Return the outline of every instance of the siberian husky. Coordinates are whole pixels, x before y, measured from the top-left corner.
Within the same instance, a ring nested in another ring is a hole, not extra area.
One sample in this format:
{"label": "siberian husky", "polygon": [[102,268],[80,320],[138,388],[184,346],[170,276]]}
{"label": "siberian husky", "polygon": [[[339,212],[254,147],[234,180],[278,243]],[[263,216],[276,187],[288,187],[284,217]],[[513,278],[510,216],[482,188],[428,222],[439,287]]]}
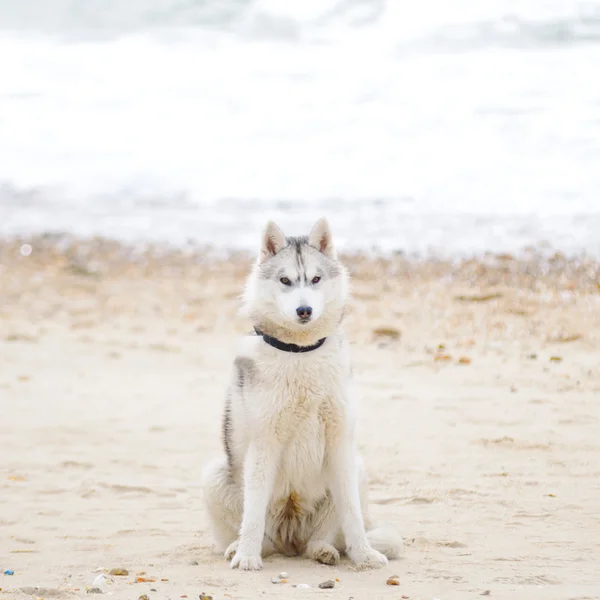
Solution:
{"label": "siberian husky", "polygon": [[257,333],[243,339],[234,362],[233,377],[226,397],[222,430],[225,456],[205,467],[203,478],[204,496],[214,537],[234,569],[255,570],[262,568],[262,557],[277,552],[290,556],[300,554],[330,566],[338,563],[343,552],[360,568],[379,567],[402,552],[402,537],[388,526],[373,528],[368,517],[366,476],[355,446],[355,423],[357,415],[347,344],[341,326],[348,297],[348,273],[338,259],[327,220],[320,219],[307,237],[286,237],[275,223],[269,222],[263,234],[259,257],[251,272],[244,292],[244,307]]}

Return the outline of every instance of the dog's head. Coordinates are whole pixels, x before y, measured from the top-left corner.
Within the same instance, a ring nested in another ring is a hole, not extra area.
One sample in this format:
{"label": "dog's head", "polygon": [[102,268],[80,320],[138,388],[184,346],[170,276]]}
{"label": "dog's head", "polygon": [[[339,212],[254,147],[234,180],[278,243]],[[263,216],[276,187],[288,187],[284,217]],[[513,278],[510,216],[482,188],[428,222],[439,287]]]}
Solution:
{"label": "dog's head", "polygon": [[246,311],[256,326],[266,333],[290,343],[309,344],[334,332],[341,320],[347,299],[347,272],[338,260],[329,225],[325,219],[320,219],[307,236],[286,238],[280,228],[273,222],[268,223],[262,237],[259,256],[248,281],[244,297]]}

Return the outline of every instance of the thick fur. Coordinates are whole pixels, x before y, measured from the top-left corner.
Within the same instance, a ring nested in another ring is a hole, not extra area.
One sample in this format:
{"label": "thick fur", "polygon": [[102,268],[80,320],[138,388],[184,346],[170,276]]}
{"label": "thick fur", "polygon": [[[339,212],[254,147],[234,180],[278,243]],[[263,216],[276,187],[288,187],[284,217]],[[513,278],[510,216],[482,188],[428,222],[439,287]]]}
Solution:
{"label": "thick fur", "polygon": [[[363,465],[355,447],[356,400],[353,390],[347,344],[340,327],[348,297],[348,274],[337,258],[328,224],[323,218],[305,238],[286,238],[276,224],[269,222],[263,236],[260,253],[247,283],[244,299],[245,311],[259,330],[286,343],[308,346],[326,337],[324,345],[307,353],[289,353],[270,346],[259,336],[244,337],[234,362],[233,376],[226,398],[223,425],[224,457],[208,465],[203,474],[203,489],[214,537],[233,568],[250,570],[262,568],[262,557],[276,551],[288,555],[304,555],[325,564],[337,564],[344,551],[359,568],[382,566],[401,552],[402,537],[389,527],[373,528],[368,517],[367,486]],[[298,318],[296,308],[309,305],[313,311],[310,320]]]}

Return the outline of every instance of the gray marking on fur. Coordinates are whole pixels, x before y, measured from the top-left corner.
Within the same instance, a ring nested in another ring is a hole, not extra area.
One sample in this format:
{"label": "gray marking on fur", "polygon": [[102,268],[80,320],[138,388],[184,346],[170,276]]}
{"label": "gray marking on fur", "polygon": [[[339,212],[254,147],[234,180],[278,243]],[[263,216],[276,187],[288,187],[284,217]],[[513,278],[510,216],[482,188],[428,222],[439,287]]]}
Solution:
{"label": "gray marking on fur", "polygon": [[308,246],[308,237],[304,236],[297,237],[291,237],[287,238],[288,246],[290,246],[295,252],[299,275],[299,281],[306,283],[306,274],[305,253]]}
{"label": "gray marking on fur", "polygon": [[[233,455],[231,445],[231,437],[233,425],[232,422],[232,396],[236,391],[231,385],[226,395],[222,427],[222,433],[223,443],[230,471],[233,469]],[[256,368],[253,360],[243,357],[237,357],[234,362],[235,376],[235,380],[233,384],[237,389],[243,402],[244,394],[244,389],[247,379],[251,381],[256,371]]]}
{"label": "gray marking on fur", "polygon": [[256,372],[256,367],[254,361],[246,357],[240,356],[235,358],[234,365],[236,372],[236,381],[238,388],[242,391],[245,385],[246,379],[252,380],[252,379]]}
{"label": "gray marking on fur", "polygon": [[222,437],[227,460],[230,471],[230,475],[233,467],[233,457],[231,447],[231,436],[232,428],[231,415],[232,391],[230,388],[226,395],[224,412],[222,424]]}
{"label": "gray marking on fur", "polygon": [[297,254],[301,254],[303,248],[309,245],[308,238],[307,236],[298,236],[294,237],[292,236],[287,238],[286,239],[287,243],[287,247],[293,247]]}
{"label": "gray marking on fur", "polygon": [[306,281],[305,254],[311,251],[316,252],[320,255],[319,265],[323,267],[324,271],[320,272],[319,276],[331,278],[335,278],[341,274],[341,267],[338,262],[332,260],[319,251],[320,250],[310,245],[309,240],[307,236],[300,236],[287,238],[288,244],[293,246],[296,250],[298,263],[300,270],[304,275]]}
{"label": "gray marking on fur", "polygon": [[289,253],[295,256],[300,276],[299,281],[306,283],[307,276],[306,271],[306,258],[309,253],[316,253],[319,257],[319,268],[318,276],[331,279],[341,275],[342,271],[341,265],[336,261],[332,260],[322,253],[316,248],[309,244],[309,240],[307,236],[291,236],[286,238],[286,246],[278,253],[261,264],[259,272],[259,276],[263,279],[278,279],[285,276],[285,272],[281,268],[280,264],[277,260],[282,254]]}

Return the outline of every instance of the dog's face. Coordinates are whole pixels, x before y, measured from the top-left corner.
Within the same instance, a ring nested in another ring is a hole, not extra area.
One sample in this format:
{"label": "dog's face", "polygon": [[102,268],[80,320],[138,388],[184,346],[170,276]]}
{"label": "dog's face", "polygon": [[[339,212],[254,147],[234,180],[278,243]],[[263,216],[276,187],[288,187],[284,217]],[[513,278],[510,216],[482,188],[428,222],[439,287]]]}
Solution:
{"label": "dog's face", "polygon": [[333,322],[338,323],[346,300],[346,272],[337,258],[329,226],[322,218],[314,227],[308,236],[286,238],[277,225],[269,221],[263,235],[259,258],[246,290],[246,304],[256,323],[268,321],[290,333],[324,329]]}

